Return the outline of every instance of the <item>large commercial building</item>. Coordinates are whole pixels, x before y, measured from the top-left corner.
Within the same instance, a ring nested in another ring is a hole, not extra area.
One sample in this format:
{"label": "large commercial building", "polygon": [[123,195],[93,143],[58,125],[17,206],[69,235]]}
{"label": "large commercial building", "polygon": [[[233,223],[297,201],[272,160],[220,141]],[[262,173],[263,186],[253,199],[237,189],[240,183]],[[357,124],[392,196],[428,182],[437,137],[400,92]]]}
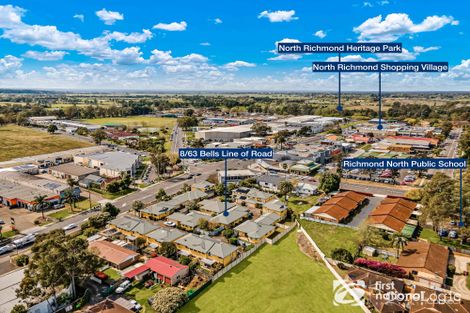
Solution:
{"label": "large commercial building", "polygon": [[240,138],[249,137],[251,134],[251,125],[238,125],[240,126],[226,127],[221,127],[205,130],[203,130],[196,132],[195,137],[199,139],[202,139],[206,141],[229,142]]}
{"label": "large commercial building", "polygon": [[[0,173],[0,201],[4,206],[26,208],[32,211],[36,203],[35,198],[39,196],[44,196],[46,197],[45,201],[51,203],[59,203],[64,197],[67,190],[71,188],[66,184],[23,173],[11,171],[5,171]],[[78,187],[74,187],[72,191],[74,195],[78,197],[80,194],[80,190]]]}
{"label": "large commercial building", "polygon": [[128,152],[113,151],[109,152],[93,154],[78,155],[74,156],[74,163],[86,167],[99,169],[99,175],[113,178],[122,176],[123,174],[127,174],[134,178],[136,171],[140,164],[139,156]]}

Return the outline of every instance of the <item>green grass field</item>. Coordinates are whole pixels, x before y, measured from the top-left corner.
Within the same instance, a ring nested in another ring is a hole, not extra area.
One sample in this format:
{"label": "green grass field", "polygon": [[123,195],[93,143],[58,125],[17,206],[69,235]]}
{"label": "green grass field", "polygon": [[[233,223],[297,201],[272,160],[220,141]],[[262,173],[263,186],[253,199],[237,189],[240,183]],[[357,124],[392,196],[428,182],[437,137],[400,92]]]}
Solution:
{"label": "green grass field", "polygon": [[176,123],[176,118],[166,118],[146,116],[130,116],[128,117],[105,118],[87,119],[83,121],[93,124],[103,125],[108,124],[123,124],[129,127],[150,127],[163,128],[167,127],[171,129]]}
{"label": "green grass field", "polygon": [[332,302],[333,296],[332,286],[333,276],[323,264],[312,260],[301,252],[296,243],[296,233],[293,232],[274,246],[266,245],[241,263],[183,307],[179,312],[186,313],[202,312],[207,313],[222,313],[226,312],[241,313],[261,312],[265,313],[274,312],[361,312],[360,308],[349,306],[334,306]]}
{"label": "green grass field", "polygon": [[348,228],[336,226],[301,220],[301,224],[314,241],[316,242],[319,247],[327,256],[331,256],[332,251],[337,248],[344,248],[350,251],[354,255],[357,249],[360,239],[360,233],[356,230]]}
{"label": "green grass field", "polygon": [[91,146],[91,144],[86,142],[80,141],[61,135],[52,135],[45,132],[25,127],[13,125],[8,125],[6,126],[0,127],[0,142],[2,142],[4,148],[0,152],[0,161],[6,161],[15,158],[62,151],[70,149],[81,148]]}
{"label": "green grass field", "polygon": [[310,208],[316,204],[319,196],[300,197],[294,196],[289,196],[288,203],[288,207],[292,209],[295,213],[299,214],[302,213]]}

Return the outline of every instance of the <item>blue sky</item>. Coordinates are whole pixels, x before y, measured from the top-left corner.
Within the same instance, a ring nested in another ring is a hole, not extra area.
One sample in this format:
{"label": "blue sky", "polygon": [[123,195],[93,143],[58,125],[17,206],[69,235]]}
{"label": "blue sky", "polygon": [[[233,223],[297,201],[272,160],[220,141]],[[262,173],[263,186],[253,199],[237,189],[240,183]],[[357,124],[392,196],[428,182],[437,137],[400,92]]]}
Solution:
{"label": "blue sky", "polygon": [[[384,76],[384,89],[392,91],[427,90],[468,90],[470,78],[470,55],[468,14],[470,4],[465,1],[422,1],[400,0],[360,1],[260,1],[253,0],[227,1],[73,1],[30,1],[7,2],[0,7],[0,88],[36,88],[98,90],[103,89],[126,90],[204,90],[276,91],[299,90],[311,91],[336,90],[336,74],[312,74],[309,68],[312,60],[334,60],[334,55],[318,54],[299,56],[277,56],[274,51],[277,41],[326,42],[388,41],[402,42],[406,52],[399,56],[369,55],[348,55],[345,60],[387,60],[392,57],[402,60],[431,61],[449,61],[451,72],[443,74],[389,74]],[[367,91],[376,89],[376,74],[344,74],[344,90]]]}

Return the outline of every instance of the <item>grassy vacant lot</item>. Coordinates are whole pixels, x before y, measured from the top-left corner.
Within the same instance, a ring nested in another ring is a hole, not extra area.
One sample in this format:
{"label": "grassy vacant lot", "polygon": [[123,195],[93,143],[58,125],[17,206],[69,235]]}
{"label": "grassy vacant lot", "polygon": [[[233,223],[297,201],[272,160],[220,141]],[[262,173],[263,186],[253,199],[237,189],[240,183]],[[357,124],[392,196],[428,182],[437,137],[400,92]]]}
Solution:
{"label": "grassy vacant lot", "polygon": [[81,148],[91,146],[91,144],[89,143],[72,139],[66,136],[58,135],[52,135],[45,132],[25,127],[13,125],[8,125],[6,126],[0,127],[0,142],[2,142],[3,148],[0,153],[0,161],[6,161],[15,158],[35,155],[56,152],[70,149]]}
{"label": "grassy vacant lot", "polygon": [[301,197],[293,196],[289,196],[288,203],[289,208],[291,208],[294,212],[298,214],[302,213],[310,208],[316,204],[318,199],[318,196]]}
{"label": "grassy vacant lot", "polygon": [[186,313],[202,312],[206,313],[219,312],[246,313],[257,312],[361,312],[357,307],[348,306],[342,307],[335,307],[332,302],[333,297],[332,286],[333,276],[323,264],[312,260],[301,252],[296,243],[296,233],[294,232],[273,246],[266,245],[241,263],[183,307],[179,312]]}
{"label": "grassy vacant lot", "polygon": [[353,229],[324,224],[320,223],[301,220],[301,224],[311,237],[315,241],[319,247],[327,256],[331,256],[332,251],[336,248],[344,248],[350,251],[354,255],[360,240],[360,235],[358,231]]}
{"label": "grassy vacant lot", "polygon": [[129,117],[103,118],[91,119],[84,120],[89,123],[101,125],[110,124],[123,124],[129,127],[152,127],[161,128],[168,127],[171,129],[176,123],[176,118],[165,118],[146,116],[131,116]]}

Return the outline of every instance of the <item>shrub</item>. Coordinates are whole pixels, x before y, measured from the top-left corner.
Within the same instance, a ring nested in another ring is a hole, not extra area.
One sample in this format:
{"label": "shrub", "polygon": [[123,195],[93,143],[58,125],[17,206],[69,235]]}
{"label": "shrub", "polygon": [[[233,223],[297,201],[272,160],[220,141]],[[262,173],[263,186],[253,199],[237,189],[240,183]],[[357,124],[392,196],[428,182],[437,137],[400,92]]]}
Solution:
{"label": "shrub", "polygon": [[29,262],[29,256],[27,255],[20,255],[16,258],[15,262],[17,266],[22,266],[20,267],[27,265]]}
{"label": "shrub", "polygon": [[98,229],[91,227],[86,229],[83,232],[83,233],[86,237],[90,237],[96,234],[97,232],[98,234]]}
{"label": "shrub", "polygon": [[181,255],[179,258],[179,263],[183,265],[187,265],[191,263],[191,258],[187,257],[189,256]]}
{"label": "shrub", "polygon": [[351,264],[353,261],[353,257],[351,253],[346,249],[342,248],[337,248],[332,251],[332,258],[335,260],[342,262]]}
{"label": "shrub", "polygon": [[225,229],[223,232],[223,236],[228,239],[232,237],[234,235],[234,231],[232,229],[228,228],[229,229]]}
{"label": "shrub", "polygon": [[447,270],[448,276],[452,277],[455,273],[456,272],[456,268],[455,265],[451,264],[449,264]]}
{"label": "shrub", "polygon": [[165,288],[158,291],[153,298],[152,304],[152,308],[159,313],[172,313],[177,311],[187,300],[187,296],[180,288],[174,287],[168,287],[170,288]]}
{"label": "shrub", "polygon": [[230,238],[229,241],[230,244],[234,245],[238,245],[238,239],[236,238]]}
{"label": "shrub", "polygon": [[354,264],[358,266],[367,268],[371,270],[386,274],[390,276],[392,276],[402,278],[406,277],[407,275],[406,271],[400,267],[389,263],[376,261],[372,260],[368,260],[361,258],[359,258],[354,261]]}

